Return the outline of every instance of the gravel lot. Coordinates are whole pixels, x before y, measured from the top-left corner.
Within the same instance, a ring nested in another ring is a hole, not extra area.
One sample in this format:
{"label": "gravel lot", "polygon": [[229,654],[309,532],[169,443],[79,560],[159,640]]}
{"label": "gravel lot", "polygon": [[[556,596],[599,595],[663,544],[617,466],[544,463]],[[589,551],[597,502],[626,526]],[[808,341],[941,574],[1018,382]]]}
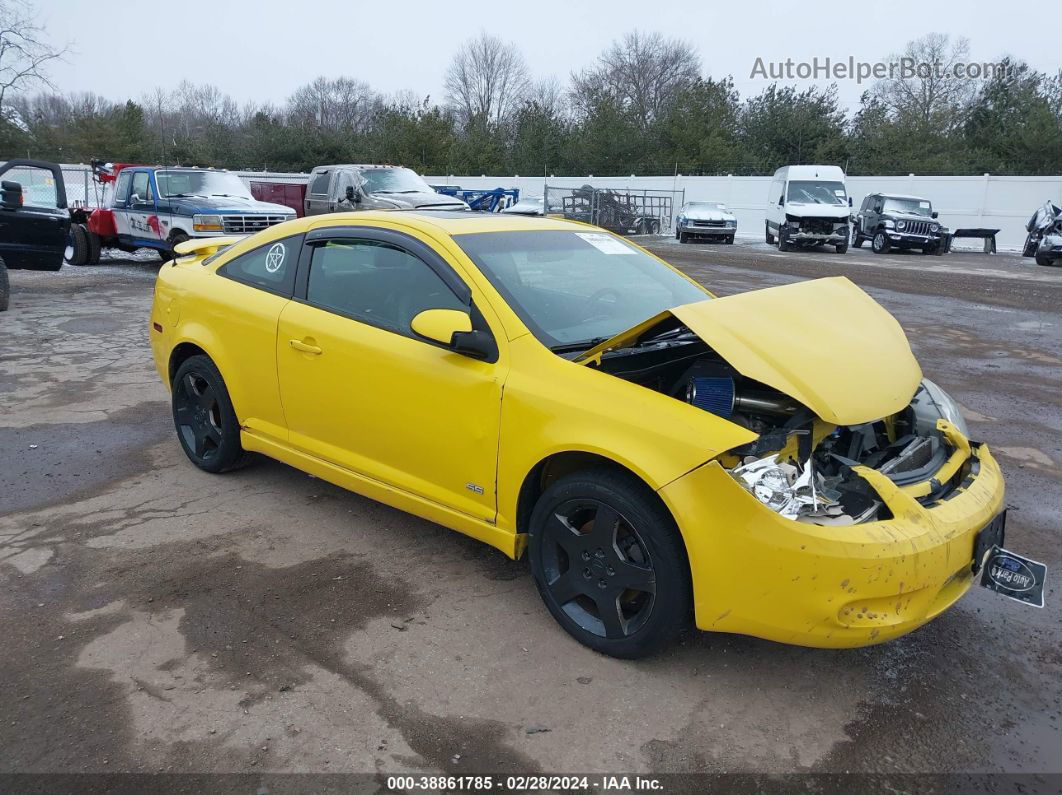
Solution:
{"label": "gravel lot", "polygon": [[12,271],[12,310],[0,316],[0,639],[0,772],[167,771],[389,772],[1062,771],[1062,615],[1058,609],[1059,519],[1062,497],[1062,273],[1009,254],[873,255],[869,251],[780,253],[760,243],[685,245],[660,238],[653,249],[722,295],[822,275],[847,274],[894,313],[906,329],[925,371],[964,403],[972,429],[995,449],[1008,477],[1008,546],[1049,565],[1047,609],[1033,610],[978,588],[933,624],[887,645],[854,651],[805,650],[738,636],[695,634],[665,656],[633,664],[604,658],[579,646],[556,627],[535,593],[526,566],[461,536],[267,461],[222,478],[201,473],[187,462],[173,436],[167,396],[151,367],[146,319],[157,260],[126,260],[53,274]]}

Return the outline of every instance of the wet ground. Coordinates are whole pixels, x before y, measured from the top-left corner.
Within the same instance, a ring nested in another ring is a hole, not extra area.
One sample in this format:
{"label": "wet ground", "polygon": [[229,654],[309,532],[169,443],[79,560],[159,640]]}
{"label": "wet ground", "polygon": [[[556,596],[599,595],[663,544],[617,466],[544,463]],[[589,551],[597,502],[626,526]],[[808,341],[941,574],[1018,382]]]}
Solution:
{"label": "wet ground", "polygon": [[0,772],[165,771],[421,772],[677,771],[1062,771],[1062,613],[1058,610],[1059,518],[1062,499],[1062,273],[1010,255],[876,256],[866,251],[778,253],[762,244],[686,245],[659,239],[655,250],[722,294],[818,276],[846,274],[882,302],[904,325],[925,371],[962,401],[973,431],[995,449],[1008,477],[1008,546],[1050,566],[1046,610],[1030,609],[978,588],[935,622],[891,644],[855,651],[813,651],[737,636],[694,634],[664,656],[635,663],[606,659],[575,644],[555,626],[536,595],[526,567],[476,542],[267,461],[221,478],[200,473],[186,461],[171,433],[168,403],[150,362],[145,325],[157,262],[121,262],[51,274],[12,271],[12,310],[0,316],[0,729]]}

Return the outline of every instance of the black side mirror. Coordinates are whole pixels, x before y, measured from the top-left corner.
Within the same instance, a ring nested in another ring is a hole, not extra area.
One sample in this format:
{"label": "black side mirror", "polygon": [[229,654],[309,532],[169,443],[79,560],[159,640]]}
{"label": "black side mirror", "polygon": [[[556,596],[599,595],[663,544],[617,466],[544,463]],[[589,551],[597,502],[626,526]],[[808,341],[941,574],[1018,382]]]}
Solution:
{"label": "black side mirror", "polygon": [[932,211],[931,214],[931,218],[936,219],[938,218],[938,212],[936,211]]}
{"label": "black side mirror", "polygon": [[22,187],[20,183],[12,181],[3,181],[0,185],[0,205],[5,209],[20,209],[23,205],[23,196]]}
{"label": "black side mirror", "polygon": [[849,207],[853,207],[853,201],[851,196],[849,196],[848,199],[848,203]]}
{"label": "black side mirror", "polygon": [[348,185],[345,190],[345,196],[346,200],[355,203],[360,203],[361,199],[360,193],[356,192],[353,186]]}
{"label": "black side mirror", "polygon": [[477,359],[491,361],[495,360],[498,354],[496,343],[490,333],[482,330],[475,330],[466,332],[455,332],[451,339],[451,348],[454,352]]}

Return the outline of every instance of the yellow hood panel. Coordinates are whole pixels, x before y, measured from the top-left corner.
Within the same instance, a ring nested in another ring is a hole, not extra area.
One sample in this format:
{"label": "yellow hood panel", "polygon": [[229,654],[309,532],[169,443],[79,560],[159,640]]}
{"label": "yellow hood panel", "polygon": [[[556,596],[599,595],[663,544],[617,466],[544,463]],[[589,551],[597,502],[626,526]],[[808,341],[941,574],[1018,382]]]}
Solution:
{"label": "yellow hood panel", "polygon": [[743,375],[770,386],[801,402],[825,421],[840,425],[860,424],[894,414],[908,405],[922,377],[905,335],[897,321],[871,297],[845,277],[834,277],[795,283],[676,307],[616,336],[579,357],[585,363],[598,360],[600,353],[629,344],[672,314]]}

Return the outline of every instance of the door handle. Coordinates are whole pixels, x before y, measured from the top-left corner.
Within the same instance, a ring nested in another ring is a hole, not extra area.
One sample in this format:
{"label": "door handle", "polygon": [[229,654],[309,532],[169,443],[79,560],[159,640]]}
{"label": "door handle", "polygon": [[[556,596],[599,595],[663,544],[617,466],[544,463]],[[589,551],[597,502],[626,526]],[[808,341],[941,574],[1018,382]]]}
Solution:
{"label": "door handle", "polygon": [[295,339],[290,339],[289,342],[290,347],[301,352],[314,355],[318,355],[322,353],[322,349],[320,347]]}

